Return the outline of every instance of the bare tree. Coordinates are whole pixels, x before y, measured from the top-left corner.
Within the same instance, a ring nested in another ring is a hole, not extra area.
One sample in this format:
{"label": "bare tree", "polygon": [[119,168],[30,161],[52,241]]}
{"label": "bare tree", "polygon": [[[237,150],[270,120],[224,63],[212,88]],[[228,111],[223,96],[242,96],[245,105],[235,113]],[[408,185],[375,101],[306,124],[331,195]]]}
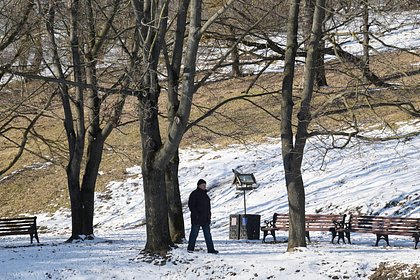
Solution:
{"label": "bare tree", "polygon": [[[34,117],[24,116],[28,123],[25,130],[20,144],[15,141],[15,145],[19,146],[17,154],[3,172],[11,168],[24,151],[33,152],[25,147],[29,133],[43,142],[53,152],[58,148],[63,150],[60,144],[55,144],[46,137],[34,131],[35,122],[45,115],[62,117],[67,142],[66,157],[66,169],[72,216],[72,233],[68,241],[83,238],[93,238],[94,197],[96,182],[104,145],[112,130],[120,124],[120,119],[127,94],[132,94],[133,90],[127,89],[128,81],[123,72],[124,65],[118,66],[114,61],[111,72],[101,64],[103,57],[115,59],[108,51],[117,45],[116,38],[121,38],[123,33],[132,27],[113,24],[117,15],[123,17],[121,0],[112,0],[105,3],[75,0],[69,2],[68,8],[59,1],[36,1],[37,10],[33,9],[36,5],[31,1],[22,3],[23,20],[13,24],[3,23],[14,28],[7,31],[8,35],[4,37],[0,48],[12,50],[11,44],[20,40],[43,40],[44,50],[29,58],[17,49],[15,57],[0,67],[2,72],[11,75],[10,82],[17,76],[28,80],[34,93],[30,94],[27,101],[34,103],[29,98],[40,92],[46,92],[48,97],[44,105]],[[23,59],[33,64],[41,62],[48,75],[40,74],[31,67],[16,67],[16,60]],[[63,112],[62,116],[53,111],[47,112],[53,97],[59,95]],[[10,122],[2,118],[2,130],[10,131]],[[37,23],[35,27],[23,29],[28,19]],[[59,162],[54,157],[45,160]],[[38,88],[34,87],[38,81],[42,85]],[[15,113],[23,114],[16,109]],[[126,29],[116,30],[122,27]],[[122,48],[124,42],[120,42]]]}
{"label": "bare tree", "polygon": [[[168,9],[169,1],[151,0],[142,5],[139,0],[131,0],[137,24],[136,37],[135,41],[138,54],[133,57],[133,72],[129,74],[138,89],[140,131],[142,143],[142,169],[145,198],[147,238],[145,252],[165,254],[174,241],[179,241],[184,235],[179,189],[177,178],[179,145],[187,126],[191,109],[193,96],[200,84],[195,84],[197,57],[199,45],[202,35],[214,21],[235,0],[230,0],[201,26],[202,22],[202,0],[181,1],[178,10],[172,54],[172,59],[168,50],[165,36],[168,30]],[[161,87],[158,74],[160,57],[163,52],[168,78],[168,134],[162,139],[158,118],[158,103],[161,92]],[[185,44],[183,37],[187,33]],[[186,17],[188,9],[190,16]]]}
{"label": "bare tree", "polygon": [[[74,95],[70,89],[69,84],[65,82],[69,77],[65,74],[66,60],[60,55],[59,46],[56,40],[57,28],[56,14],[59,10],[60,6],[53,2],[49,3],[46,16],[46,24],[51,46],[52,60],[51,68],[55,76],[59,81],[57,87],[59,89],[64,116],[64,125],[67,136],[69,158],[66,169],[72,216],[72,232],[69,242],[84,237],[93,238],[93,216],[95,187],[104,144],[106,139],[110,134],[113,128],[117,126],[124,102],[124,96],[116,102],[116,106],[111,117],[106,121],[101,118],[101,105],[105,98],[110,95],[105,94],[103,99],[99,94],[99,82],[97,78],[97,60],[99,56],[121,2],[117,0],[113,1],[109,12],[99,30],[96,30],[93,14],[95,4],[89,1],[83,4],[87,12],[86,17],[81,16],[82,3],[78,0],[70,1],[69,32],[69,41],[74,87]],[[88,27],[87,37],[81,36],[83,23]],[[84,156],[86,159],[82,180],[80,182]],[[101,119],[106,124],[101,128]],[[87,149],[85,150],[86,140],[87,138]]]}
{"label": "bare tree", "polygon": [[304,86],[299,110],[297,114],[297,128],[295,133],[293,130],[293,113],[294,109],[293,92],[293,83],[296,53],[297,49],[298,19],[300,1],[296,0],[290,2],[289,18],[287,36],[287,44],[285,66],[285,70],[281,95],[282,95],[281,128],[282,154],[289,205],[289,221],[290,219],[289,231],[288,250],[290,251],[298,247],[306,247],[305,234],[305,195],[301,169],[305,144],[308,137],[308,127],[311,120],[311,105],[315,72],[314,68],[316,61],[325,9],[325,0],[317,0],[314,13],[312,28],[304,72]]}
{"label": "bare tree", "polygon": [[[163,51],[166,62],[166,67],[168,75],[168,121],[169,129],[176,121],[176,110],[180,106],[179,93],[182,85],[179,78],[186,73],[181,71],[180,65],[182,56],[183,35],[185,31],[185,19],[182,6],[180,6],[178,14],[177,25],[172,51],[172,61],[170,58],[169,48],[164,47]],[[182,241],[185,235],[182,207],[179,188],[178,175],[179,158],[177,149],[175,155],[168,164],[166,171],[166,181],[169,210],[169,224],[171,240],[176,243]],[[196,92],[211,76],[217,69],[219,69],[228,57],[237,50],[237,47],[246,34],[249,34],[253,29],[257,28],[266,17],[272,12],[269,8],[268,11],[263,14],[258,18],[241,34],[237,34],[238,38],[235,42],[231,42],[229,50],[220,56],[217,62],[212,61],[211,68],[194,86],[193,91]],[[212,14],[200,29],[200,33],[203,34],[207,31],[211,34],[209,30],[220,17],[230,12],[236,2],[234,0],[230,0],[215,11]],[[227,103],[229,99],[215,106],[211,109],[200,118],[189,123],[184,129],[187,130],[215,112],[215,108]],[[242,98],[256,97],[253,95],[247,95]],[[274,3],[274,8],[278,5]]]}

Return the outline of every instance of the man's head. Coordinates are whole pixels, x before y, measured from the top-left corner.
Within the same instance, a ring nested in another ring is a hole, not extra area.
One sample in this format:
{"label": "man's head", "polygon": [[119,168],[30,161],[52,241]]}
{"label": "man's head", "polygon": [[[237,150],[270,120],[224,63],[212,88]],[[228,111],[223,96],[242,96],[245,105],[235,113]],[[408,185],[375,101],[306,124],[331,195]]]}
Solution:
{"label": "man's head", "polygon": [[203,190],[207,189],[206,188],[206,181],[202,179],[199,179],[197,183],[197,187],[198,187]]}

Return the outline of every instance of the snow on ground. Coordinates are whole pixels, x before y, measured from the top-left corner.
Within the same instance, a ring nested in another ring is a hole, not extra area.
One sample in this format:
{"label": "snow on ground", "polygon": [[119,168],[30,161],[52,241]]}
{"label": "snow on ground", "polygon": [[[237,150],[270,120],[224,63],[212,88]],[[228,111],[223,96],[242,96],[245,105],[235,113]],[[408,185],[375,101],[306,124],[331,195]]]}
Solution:
{"label": "snow on ground", "polygon": [[[0,238],[0,279],[261,279],[363,279],[368,277],[381,262],[412,264],[419,264],[420,251],[413,249],[413,241],[408,237],[391,236],[391,248],[383,245],[374,248],[375,236],[367,234],[352,234],[353,244],[329,244],[330,236],[328,232],[311,233],[311,241],[307,247],[293,253],[287,253],[286,233],[278,232],[279,243],[263,243],[259,240],[229,240],[229,215],[243,213],[243,193],[237,192],[231,184],[233,179],[232,168],[254,173],[260,187],[246,193],[247,213],[258,214],[267,219],[275,212],[287,212],[287,202],[280,153],[279,139],[269,139],[263,144],[231,147],[217,150],[205,149],[190,149],[181,151],[180,179],[182,200],[185,204],[198,179],[203,177],[207,180],[213,208],[212,233],[218,255],[207,254],[202,233],[200,233],[195,253],[186,253],[186,243],[172,251],[168,261],[149,260],[139,253],[145,247],[144,205],[140,167],[134,167],[128,170],[127,181],[110,183],[107,192],[97,194],[95,219],[97,240],[71,244],[64,243],[70,232],[70,216],[66,209],[52,215],[38,214],[38,223],[42,229],[40,233],[40,244],[29,245],[29,236],[7,237]],[[404,141],[392,141],[377,143],[353,143],[353,147],[337,152],[330,152],[321,164],[319,141],[309,143],[305,159],[304,176],[307,209],[307,213],[343,213],[358,211],[366,213],[420,217],[420,171],[420,136]],[[187,236],[190,227],[188,210],[185,205],[184,214]],[[419,130],[420,122],[404,126],[404,130]]]}

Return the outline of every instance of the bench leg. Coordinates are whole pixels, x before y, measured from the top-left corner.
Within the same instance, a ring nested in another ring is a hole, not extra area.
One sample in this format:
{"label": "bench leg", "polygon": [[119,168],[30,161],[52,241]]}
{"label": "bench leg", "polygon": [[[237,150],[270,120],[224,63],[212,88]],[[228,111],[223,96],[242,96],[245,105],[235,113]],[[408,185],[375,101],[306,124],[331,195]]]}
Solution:
{"label": "bench leg", "polygon": [[[332,234],[332,238],[331,243],[334,244],[334,240],[337,235],[337,231],[334,229],[330,229],[330,230]],[[338,242],[339,244],[339,239]]]}
{"label": "bench leg", "polygon": [[262,242],[265,243],[265,240],[268,233],[266,232],[268,231],[263,231],[263,238]]}
{"label": "bench leg", "polygon": [[37,232],[35,232],[35,238],[37,241],[37,243],[40,243],[39,240]]}
{"label": "bench leg", "polygon": [[305,234],[306,238],[307,238],[309,243],[311,243],[310,238],[309,231],[306,231]]}
{"label": "bench leg", "polygon": [[413,235],[415,244],[414,249],[417,249],[417,244],[418,244],[420,240],[418,239],[420,239],[420,235],[416,234]]}
{"label": "bench leg", "polygon": [[33,233],[30,233],[30,241],[32,245],[33,243],[33,239],[35,238],[38,244],[39,242],[39,240],[37,232]]}
{"label": "bench leg", "polygon": [[386,241],[388,247],[389,246],[390,246],[389,242],[388,235],[384,234],[376,234],[377,238],[377,240],[375,246],[378,246],[379,241],[382,239]]}
{"label": "bench leg", "polygon": [[344,232],[339,232],[338,235],[338,240],[337,244],[341,244],[339,243],[341,239],[345,245],[346,244],[344,236]]}
{"label": "bench leg", "polygon": [[347,239],[349,244],[351,244],[350,237],[350,232],[345,232],[345,235]]}
{"label": "bench leg", "polygon": [[265,230],[263,232],[263,238],[262,242],[265,243],[266,238],[270,231],[270,235],[274,236],[273,237],[273,240],[276,241],[275,230],[269,230],[271,231]]}
{"label": "bench leg", "polygon": [[276,241],[275,230],[271,230],[271,235],[273,236],[273,240]]}

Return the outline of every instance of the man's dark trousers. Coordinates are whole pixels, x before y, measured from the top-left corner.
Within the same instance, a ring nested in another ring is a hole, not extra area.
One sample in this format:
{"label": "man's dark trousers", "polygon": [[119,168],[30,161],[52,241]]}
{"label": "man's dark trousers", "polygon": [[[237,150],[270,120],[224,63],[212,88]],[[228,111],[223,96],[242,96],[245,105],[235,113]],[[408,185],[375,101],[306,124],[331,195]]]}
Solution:
{"label": "man's dark trousers", "polygon": [[203,229],[203,232],[208,252],[213,252],[215,251],[210,230],[210,224],[202,224],[200,225],[192,225],[190,233],[188,246],[187,250],[190,251],[194,251],[195,244],[199,233],[200,227]]}

